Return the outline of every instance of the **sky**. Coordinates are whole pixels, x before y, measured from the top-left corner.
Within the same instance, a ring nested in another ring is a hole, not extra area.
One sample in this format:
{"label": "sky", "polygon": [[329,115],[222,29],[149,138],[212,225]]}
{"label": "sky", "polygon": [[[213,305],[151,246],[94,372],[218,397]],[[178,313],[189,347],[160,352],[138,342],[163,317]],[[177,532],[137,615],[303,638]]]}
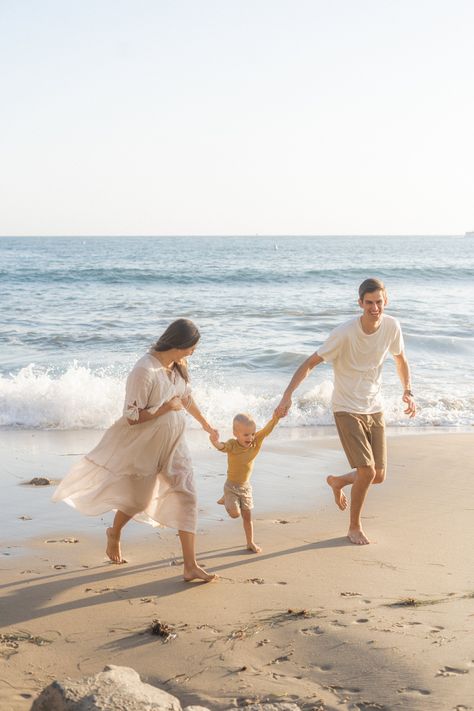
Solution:
{"label": "sky", "polygon": [[470,0],[79,0],[0,0],[0,236],[35,235],[214,235],[461,234],[474,228],[474,3]]}

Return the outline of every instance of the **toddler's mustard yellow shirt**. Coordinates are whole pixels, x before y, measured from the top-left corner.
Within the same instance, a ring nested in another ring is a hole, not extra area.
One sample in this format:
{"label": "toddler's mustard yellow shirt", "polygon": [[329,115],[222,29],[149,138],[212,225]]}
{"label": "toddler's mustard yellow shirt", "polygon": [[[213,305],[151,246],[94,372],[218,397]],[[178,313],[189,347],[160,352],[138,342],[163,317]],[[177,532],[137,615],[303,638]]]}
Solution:
{"label": "toddler's mustard yellow shirt", "polygon": [[239,444],[235,438],[232,438],[223,443],[224,447],[221,451],[227,453],[228,465],[227,476],[228,480],[236,484],[243,484],[247,482],[251,475],[253,467],[253,462],[260,450],[264,439],[270,434],[280,419],[274,416],[262,429],[256,432],[252,445],[246,448]]}

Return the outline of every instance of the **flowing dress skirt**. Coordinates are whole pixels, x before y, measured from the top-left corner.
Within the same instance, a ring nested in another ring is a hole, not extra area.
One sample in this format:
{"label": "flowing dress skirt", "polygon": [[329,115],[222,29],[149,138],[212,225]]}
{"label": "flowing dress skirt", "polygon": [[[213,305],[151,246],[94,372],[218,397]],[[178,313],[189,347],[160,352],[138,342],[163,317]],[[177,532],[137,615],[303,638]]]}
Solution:
{"label": "flowing dress skirt", "polygon": [[86,515],[99,515],[111,510],[119,510],[136,519],[155,526],[162,525],[189,532],[195,532],[197,519],[197,502],[191,458],[185,439],[185,416],[182,410],[169,412],[162,416],[143,423],[130,425],[125,416],[117,420],[105,433],[98,445],[71,468],[52,496],[54,501],[64,501]]}

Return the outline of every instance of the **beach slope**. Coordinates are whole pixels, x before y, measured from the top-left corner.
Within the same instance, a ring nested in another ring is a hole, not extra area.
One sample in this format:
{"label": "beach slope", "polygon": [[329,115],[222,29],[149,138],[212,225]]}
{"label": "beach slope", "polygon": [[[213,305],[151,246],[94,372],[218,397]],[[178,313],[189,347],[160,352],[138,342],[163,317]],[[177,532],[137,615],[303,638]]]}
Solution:
{"label": "beach slope", "polygon": [[[131,536],[124,549],[128,564],[115,567],[104,560],[102,540],[88,533],[75,539],[64,534],[30,541],[24,554],[2,555],[0,666],[0,707],[6,711],[26,711],[39,691],[53,679],[94,674],[109,663],[133,667],[144,680],[177,695],[183,704],[199,703],[219,710],[260,700],[293,700],[305,709],[441,709],[474,709],[474,636],[473,469],[474,433],[393,436],[389,440],[390,471],[386,483],[369,491],[363,524],[373,544],[357,547],[347,541],[347,514],[339,511],[329,497],[312,509],[304,498],[298,512],[285,513],[284,504],[271,515],[256,515],[256,537],[264,551],[258,556],[243,550],[241,522],[224,520],[206,528],[198,538],[199,560],[221,577],[217,584],[184,584],[180,576],[178,541],[174,532],[143,528],[143,537]],[[160,620],[163,636],[149,634],[153,620]]]}

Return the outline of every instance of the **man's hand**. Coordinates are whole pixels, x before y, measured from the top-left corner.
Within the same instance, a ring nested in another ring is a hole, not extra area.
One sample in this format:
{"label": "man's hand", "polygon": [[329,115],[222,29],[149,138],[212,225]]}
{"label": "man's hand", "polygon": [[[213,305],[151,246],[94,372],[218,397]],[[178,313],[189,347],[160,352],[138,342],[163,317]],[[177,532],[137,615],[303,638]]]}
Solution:
{"label": "man's hand", "polygon": [[284,396],[276,407],[273,415],[279,418],[285,417],[288,413],[292,405],[292,401],[290,396]]}
{"label": "man's hand", "polygon": [[412,394],[408,391],[405,391],[402,398],[402,401],[407,404],[407,408],[403,412],[411,418],[415,417],[416,413],[416,404]]}

